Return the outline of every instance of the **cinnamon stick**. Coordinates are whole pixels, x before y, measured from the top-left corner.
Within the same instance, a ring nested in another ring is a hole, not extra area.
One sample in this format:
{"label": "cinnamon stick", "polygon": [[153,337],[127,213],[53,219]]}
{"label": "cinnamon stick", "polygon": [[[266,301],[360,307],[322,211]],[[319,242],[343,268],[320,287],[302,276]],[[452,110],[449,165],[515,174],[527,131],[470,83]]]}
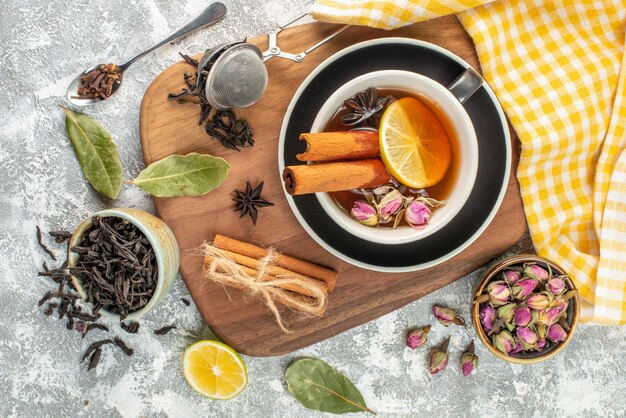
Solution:
{"label": "cinnamon stick", "polygon": [[[327,291],[330,292],[334,289],[336,282],[337,272],[328,268],[324,267],[302,260],[281,254],[277,254],[273,262],[274,266],[282,267],[290,272],[294,273],[314,279],[322,281],[326,284]],[[268,250],[255,245],[243,242],[217,234],[213,242],[214,247],[257,260],[260,260],[268,254]]]}
{"label": "cinnamon stick", "polygon": [[307,147],[306,152],[296,155],[298,160],[316,162],[344,160],[355,160],[376,157],[380,154],[378,135],[377,131],[362,131],[321,132],[323,133],[304,133],[299,136],[300,140],[306,141]]}
{"label": "cinnamon stick", "polygon": [[329,192],[365,188],[373,188],[388,182],[390,177],[380,157],[362,160],[322,163],[292,166],[285,167],[282,174],[286,191],[292,195],[298,195],[321,192]]}

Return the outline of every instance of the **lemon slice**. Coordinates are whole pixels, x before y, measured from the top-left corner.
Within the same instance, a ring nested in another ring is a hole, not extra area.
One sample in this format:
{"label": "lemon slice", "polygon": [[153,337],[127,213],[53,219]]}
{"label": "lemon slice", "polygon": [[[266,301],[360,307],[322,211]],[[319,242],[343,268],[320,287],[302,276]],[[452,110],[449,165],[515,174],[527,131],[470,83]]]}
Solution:
{"label": "lemon slice", "polygon": [[451,162],[452,154],[450,141],[443,125],[433,112],[419,100],[413,97],[405,97],[390,104],[382,115],[379,130],[379,137],[381,156],[390,174],[401,183],[412,188],[423,188],[432,186],[442,180],[446,173]]}
{"label": "lemon slice", "polygon": [[183,374],[190,386],[199,393],[210,398],[224,400],[233,398],[243,391],[248,382],[247,372],[243,360],[232,348],[220,342],[211,340],[204,340],[193,344],[186,349],[183,355]]}

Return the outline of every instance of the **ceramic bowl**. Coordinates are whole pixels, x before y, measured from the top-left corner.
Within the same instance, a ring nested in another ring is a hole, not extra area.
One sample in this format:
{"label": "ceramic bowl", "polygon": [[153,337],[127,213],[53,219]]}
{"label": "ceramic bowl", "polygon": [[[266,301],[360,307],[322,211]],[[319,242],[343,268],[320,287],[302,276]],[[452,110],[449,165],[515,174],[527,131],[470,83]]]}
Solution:
{"label": "ceramic bowl", "polygon": [[[167,225],[160,219],[144,211],[127,208],[116,208],[97,212],[80,223],[75,230],[70,240],[69,248],[79,245],[85,231],[92,226],[92,217],[117,217],[128,221],[135,225],[147,238],[154,250],[157,261],[158,272],[156,289],[153,296],[144,307],[129,314],[125,320],[136,320],[151,310],[160,301],[165,297],[177,277],[180,260],[179,248],[175,236]],[[73,276],[72,281],[81,297],[85,300],[87,296],[80,281]],[[68,254],[68,267],[75,267],[80,256],[70,250]],[[121,315],[103,309],[99,312],[104,316],[119,321]]]}
{"label": "ceramic bowl", "polygon": [[353,235],[371,242],[394,245],[417,241],[434,233],[451,221],[460,211],[470,195],[476,179],[478,168],[478,143],[474,127],[468,114],[457,98],[445,87],[436,81],[418,73],[401,70],[383,70],[365,74],[350,81],[339,88],[326,101],[319,111],[312,125],[311,132],[323,132],[337,110],[345,100],[359,92],[373,87],[403,90],[436,105],[442,113],[446,115],[458,141],[457,152],[452,158],[460,158],[458,172],[451,188],[446,205],[435,210],[427,227],[417,230],[407,226],[402,226],[395,229],[370,227],[360,224],[338,206],[329,193],[316,193],[317,197],[322,207],[339,226]]}
{"label": "ceramic bowl", "polygon": [[[580,306],[578,296],[574,296],[570,301],[567,313],[566,319],[570,327],[570,329],[565,340],[559,343],[549,343],[542,351],[527,353],[521,353],[506,355],[494,347],[489,337],[483,328],[480,319],[480,305],[473,303],[471,308],[473,324],[476,332],[480,340],[489,351],[496,356],[508,362],[520,364],[533,364],[542,362],[554,357],[564,349],[570,342],[576,330],[578,322]],[[488,269],[482,277],[475,292],[474,299],[482,294],[489,283],[501,272],[507,268],[516,265],[520,265],[524,263],[535,263],[547,269],[548,265],[555,274],[562,275],[568,275],[565,270],[552,261],[536,255],[523,254],[510,257],[495,264]],[[572,281],[569,277],[565,281],[569,291],[577,289]]]}

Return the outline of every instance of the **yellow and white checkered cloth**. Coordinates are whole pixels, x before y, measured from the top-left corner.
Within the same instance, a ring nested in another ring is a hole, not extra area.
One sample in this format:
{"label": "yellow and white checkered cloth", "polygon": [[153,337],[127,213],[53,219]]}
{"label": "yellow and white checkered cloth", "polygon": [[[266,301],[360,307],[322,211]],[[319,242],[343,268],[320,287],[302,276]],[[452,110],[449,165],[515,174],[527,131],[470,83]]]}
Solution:
{"label": "yellow and white checkered cloth", "polygon": [[582,313],[583,320],[604,324],[626,324],[626,61],[625,48],[626,0],[506,0],[491,2],[484,0],[318,0],[313,7],[314,18],[322,21],[372,26],[390,29],[448,14],[455,13],[474,41],[485,78],[494,89],[522,143],[521,158],[517,173],[531,235],[538,254],[555,261],[570,273],[586,303]]}

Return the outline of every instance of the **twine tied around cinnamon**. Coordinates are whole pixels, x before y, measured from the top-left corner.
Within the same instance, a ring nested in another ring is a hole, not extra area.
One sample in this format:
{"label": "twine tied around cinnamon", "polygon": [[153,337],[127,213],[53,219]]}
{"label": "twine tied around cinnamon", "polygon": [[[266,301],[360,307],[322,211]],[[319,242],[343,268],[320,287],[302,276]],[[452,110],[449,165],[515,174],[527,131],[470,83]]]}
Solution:
{"label": "twine tied around cinnamon", "polygon": [[[319,317],[324,314],[327,304],[327,292],[312,280],[297,274],[269,274],[278,253],[272,248],[268,249],[267,254],[262,258],[256,270],[245,267],[239,264],[223,250],[205,242],[201,247],[202,254],[205,258],[204,273],[204,278],[221,285],[237,288],[243,290],[248,294],[261,298],[273,314],[281,330],[286,333],[293,333],[285,325],[276,303],[280,303],[307,315]],[[307,296],[286,289],[289,288],[301,288]]]}

